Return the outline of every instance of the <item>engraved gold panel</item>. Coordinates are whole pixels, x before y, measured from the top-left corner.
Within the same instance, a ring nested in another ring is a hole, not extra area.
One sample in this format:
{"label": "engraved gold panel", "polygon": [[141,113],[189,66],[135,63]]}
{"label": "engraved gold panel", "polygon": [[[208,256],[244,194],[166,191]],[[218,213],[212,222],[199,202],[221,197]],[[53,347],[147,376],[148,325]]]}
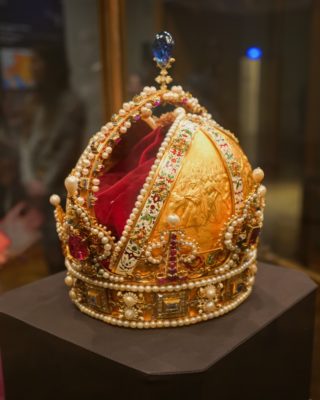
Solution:
{"label": "engraved gold panel", "polygon": [[160,232],[167,229],[167,216],[170,214],[177,214],[180,218],[180,222],[179,228],[183,229],[188,236],[197,238],[202,253],[213,249],[219,247],[220,243],[219,235],[223,227],[225,222],[231,215],[233,211],[231,188],[229,178],[225,166],[219,153],[211,141],[207,138],[205,134],[199,130],[194,137],[192,145],[184,160],[182,168],[153,232],[152,239],[158,237]]}

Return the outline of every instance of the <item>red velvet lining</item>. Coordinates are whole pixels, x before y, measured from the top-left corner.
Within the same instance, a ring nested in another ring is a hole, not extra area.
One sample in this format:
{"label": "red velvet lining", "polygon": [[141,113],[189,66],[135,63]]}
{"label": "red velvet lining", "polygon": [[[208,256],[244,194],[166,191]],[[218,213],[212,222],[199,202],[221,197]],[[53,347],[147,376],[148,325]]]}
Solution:
{"label": "red velvet lining", "polygon": [[114,165],[107,171],[103,175],[100,179],[100,188],[97,194],[97,200],[95,204],[95,212],[98,222],[106,226],[111,230],[117,239],[120,238],[126,222],[133,208],[138,195],[155,160],[157,152],[163,140],[167,128],[163,128],[159,127],[148,133],[147,132],[148,126],[143,122],[134,125],[135,128],[130,129],[122,140],[116,147],[112,155],[116,161]]}

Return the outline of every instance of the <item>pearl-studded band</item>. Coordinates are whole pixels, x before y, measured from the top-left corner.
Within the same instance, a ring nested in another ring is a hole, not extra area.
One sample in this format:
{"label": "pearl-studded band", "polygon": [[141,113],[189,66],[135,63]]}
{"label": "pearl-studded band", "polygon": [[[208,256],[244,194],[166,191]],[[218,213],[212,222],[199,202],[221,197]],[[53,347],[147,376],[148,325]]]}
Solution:
{"label": "pearl-studded band", "polygon": [[91,285],[104,288],[115,290],[137,292],[141,293],[144,292],[150,293],[151,292],[169,292],[195,288],[198,287],[219,283],[231,278],[241,273],[251,266],[255,262],[256,256],[256,250],[253,250],[248,253],[248,259],[240,265],[232,270],[221,275],[198,280],[199,281],[190,282],[182,284],[170,285],[136,285],[120,283],[91,279],[76,270],[76,264],[66,259],[65,264],[68,272],[76,278],[81,280]]}
{"label": "pearl-studded band", "polygon": [[240,295],[236,298],[215,311],[210,313],[203,313],[195,317],[188,317],[172,319],[146,321],[133,321],[117,318],[97,312],[82,304],[78,300],[73,300],[74,304],[80,309],[80,311],[92,317],[107,323],[117,326],[122,327],[144,329],[178,327],[189,325],[219,317],[231,311],[237,307],[248,298],[252,291],[252,287],[249,287],[246,292]]}

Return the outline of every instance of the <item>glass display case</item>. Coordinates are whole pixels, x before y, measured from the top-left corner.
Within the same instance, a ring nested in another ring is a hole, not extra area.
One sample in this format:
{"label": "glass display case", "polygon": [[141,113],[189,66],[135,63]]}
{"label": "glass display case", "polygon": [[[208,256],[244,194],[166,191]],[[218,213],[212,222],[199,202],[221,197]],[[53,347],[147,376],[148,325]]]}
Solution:
{"label": "glass display case", "polygon": [[193,93],[219,123],[236,134],[253,167],[263,167],[266,178],[267,194],[264,227],[260,243],[259,259],[294,268],[303,269],[320,282],[320,207],[320,114],[318,110],[320,99],[320,3],[314,0],[239,0],[235,2],[228,0],[28,0],[0,1],[0,293],[62,269],[63,261],[48,197],[53,192],[65,196],[63,180],[75,163],[89,139],[124,102],[153,82],[156,71],[151,55],[151,46],[155,32],[166,30],[173,34],[176,44],[174,56],[177,60],[172,70],[174,81]]}
{"label": "glass display case", "polygon": [[268,189],[266,214],[260,253],[261,258],[272,260],[288,265],[307,266],[318,273],[319,257],[319,243],[314,233],[319,227],[319,213],[316,209],[317,189],[319,182],[319,160],[315,150],[320,143],[314,131],[319,124],[315,119],[315,98],[313,82],[318,80],[313,62],[316,36],[316,3],[309,1],[238,1],[236,5],[229,1],[156,1],[141,0],[133,2],[126,1],[124,14],[125,24],[125,54],[127,60],[124,85],[125,97],[129,98],[139,88],[152,81],[155,72],[149,54],[154,31],[164,28],[173,33],[177,44],[175,56],[177,60],[173,69],[174,80],[196,95],[221,125],[235,132],[253,167],[260,166],[265,170]]}

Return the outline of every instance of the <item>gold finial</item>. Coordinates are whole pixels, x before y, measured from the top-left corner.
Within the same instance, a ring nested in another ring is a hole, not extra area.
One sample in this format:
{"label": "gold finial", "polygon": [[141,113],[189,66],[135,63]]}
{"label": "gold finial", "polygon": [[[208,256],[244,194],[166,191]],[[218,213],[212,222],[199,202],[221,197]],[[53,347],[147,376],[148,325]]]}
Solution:
{"label": "gold finial", "polygon": [[170,58],[168,62],[165,66],[160,65],[157,61],[155,57],[154,60],[155,62],[156,60],[157,64],[157,66],[160,70],[160,74],[155,78],[155,81],[159,84],[161,89],[166,89],[168,84],[170,84],[171,83],[173,79],[172,78],[168,73],[168,69],[170,69],[175,61],[175,59],[174,58]]}

